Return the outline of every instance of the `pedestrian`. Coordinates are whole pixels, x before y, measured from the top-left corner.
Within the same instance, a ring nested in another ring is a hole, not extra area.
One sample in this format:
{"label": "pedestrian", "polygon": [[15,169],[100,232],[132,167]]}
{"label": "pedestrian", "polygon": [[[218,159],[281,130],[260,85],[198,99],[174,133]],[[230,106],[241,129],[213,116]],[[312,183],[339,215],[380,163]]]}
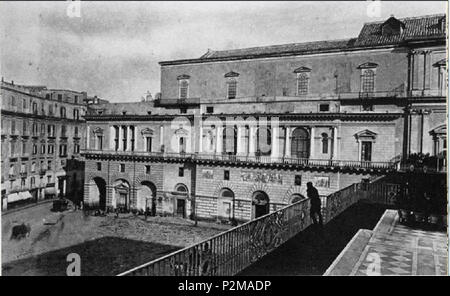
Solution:
{"label": "pedestrian", "polygon": [[[311,201],[310,216],[313,221],[314,224],[319,224],[321,227],[323,224],[323,220],[321,212],[321,202],[318,191],[313,185],[312,182],[308,182],[307,185],[307,193],[308,199],[309,197]],[[319,218],[319,221],[317,221],[317,214]]]}

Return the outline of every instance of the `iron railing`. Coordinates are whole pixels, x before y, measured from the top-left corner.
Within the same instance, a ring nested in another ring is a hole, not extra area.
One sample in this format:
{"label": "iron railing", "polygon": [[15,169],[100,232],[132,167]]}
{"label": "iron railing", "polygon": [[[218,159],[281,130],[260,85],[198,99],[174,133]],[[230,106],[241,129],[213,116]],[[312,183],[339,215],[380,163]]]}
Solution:
{"label": "iron railing", "polygon": [[172,253],[122,273],[120,277],[125,275],[132,276],[140,275],[155,276],[227,276],[236,274],[252,264],[303,230],[311,224],[309,214],[310,200],[306,199],[236,227],[194,245]]}
{"label": "iron railing", "polygon": [[393,170],[397,169],[397,162],[386,161],[386,162],[363,161],[345,160],[321,159],[298,158],[288,157],[256,156],[244,156],[225,154],[199,153],[186,153],[164,152],[123,151],[105,150],[83,150],[82,153],[87,154],[110,155],[140,156],[164,159],[189,159],[198,161],[207,160],[211,161],[252,163],[265,164],[284,164],[309,167],[337,167],[347,169],[363,168],[364,169],[386,169]]}
{"label": "iron railing", "polygon": [[[310,210],[310,199],[305,199],[274,212],[253,220],[191,246],[172,253],[122,273],[119,276],[199,276],[203,275],[214,276],[227,276],[236,274],[275,249],[305,229],[311,224]],[[330,221],[349,207],[361,199],[365,197],[363,183],[355,183],[326,197],[323,210],[325,223]]]}

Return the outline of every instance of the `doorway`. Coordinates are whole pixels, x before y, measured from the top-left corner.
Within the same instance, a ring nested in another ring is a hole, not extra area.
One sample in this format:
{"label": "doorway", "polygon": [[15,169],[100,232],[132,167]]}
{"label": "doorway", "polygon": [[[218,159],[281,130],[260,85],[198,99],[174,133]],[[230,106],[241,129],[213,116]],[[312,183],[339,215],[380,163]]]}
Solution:
{"label": "doorway", "polygon": [[260,191],[253,193],[253,209],[254,217],[255,219],[269,213],[269,209],[270,203],[269,198],[265,192]]}
{"label": "doorway", "polygon": [[178,198],[176,204],[176,216],[179,217],[185,218],[186,208],[186,203],[185,199],[182,199]]}

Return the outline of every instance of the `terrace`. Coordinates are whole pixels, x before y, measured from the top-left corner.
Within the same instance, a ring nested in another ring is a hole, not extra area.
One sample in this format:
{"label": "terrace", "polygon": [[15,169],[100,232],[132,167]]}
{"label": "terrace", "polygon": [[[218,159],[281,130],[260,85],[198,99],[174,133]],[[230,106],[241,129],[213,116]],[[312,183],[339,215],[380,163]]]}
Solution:
{"label": "terrace", "polygon": [[367,161],[342,160],[328,159],[292,158],[284,157],[260,156],[244,156],[224,154],[192,153],[151,152],[131,151],[97,150],[83,150],[82,153],[86,158],[107,158],[131,160],[136,159],[170,162],[190,162],[202,164],[246,165],[244,166],[272,167],[289,168],[301,169],[302,168],[343,170],[358,171],[382,172],[395,171],[398,167],[398,161],[392,161],[381,162]]}

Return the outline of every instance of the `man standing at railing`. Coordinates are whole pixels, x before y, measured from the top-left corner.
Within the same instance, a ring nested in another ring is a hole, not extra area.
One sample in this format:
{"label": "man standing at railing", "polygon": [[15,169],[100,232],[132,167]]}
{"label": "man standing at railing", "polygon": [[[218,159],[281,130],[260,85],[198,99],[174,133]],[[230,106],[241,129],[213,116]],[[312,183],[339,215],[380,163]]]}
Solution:
{"label": "man standing at railing", "polygon": [[[321,227],[323,224],[323,220],[321,212],[321,200],[319,196],[318,190],[313,186],[312,182],[308,182],[307,185],[307,195],[311,202],[310,215],[311,219],[312,219],[314,224],[319,224]],[[319,218],[319,221],[317,221],[317,214]]]}

